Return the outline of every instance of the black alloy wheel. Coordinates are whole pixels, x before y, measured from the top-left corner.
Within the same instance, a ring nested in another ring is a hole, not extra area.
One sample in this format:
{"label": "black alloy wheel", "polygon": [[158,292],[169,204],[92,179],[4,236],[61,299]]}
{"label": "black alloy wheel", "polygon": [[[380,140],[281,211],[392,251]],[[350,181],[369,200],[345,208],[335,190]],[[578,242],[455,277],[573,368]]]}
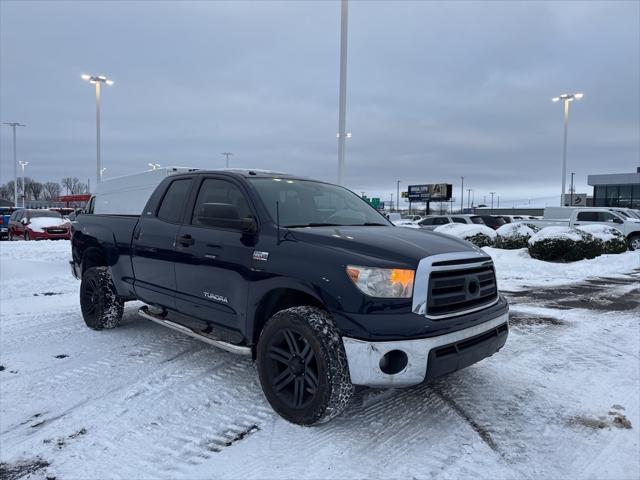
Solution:
{"label": "black alloy wheel", "polygon": [[279,399],[290,408],[299,409],[303,408],[311,402],[318,392],[318,365],[314,351],[310,343],[303,334],[292,329],[288,328],[278,331],[270,341],[267,350],[268,361],[267,372],[268,380]]}

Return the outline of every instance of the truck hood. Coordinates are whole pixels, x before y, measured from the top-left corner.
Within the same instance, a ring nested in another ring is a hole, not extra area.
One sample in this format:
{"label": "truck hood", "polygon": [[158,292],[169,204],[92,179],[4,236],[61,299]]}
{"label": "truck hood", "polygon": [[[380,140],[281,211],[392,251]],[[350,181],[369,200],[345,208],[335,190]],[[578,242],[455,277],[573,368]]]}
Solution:
{"label": "truck hood", "polygon": [[424,230],[399,227],[369,226],[338,226],[336,227],[311,227],[290,229],[289,238],[310,244],[315,244],[390,261],[395,261],[415,265],[422,258],[434,255],[455,252],[478,252],[478,249],[466,241],[447,235]]}

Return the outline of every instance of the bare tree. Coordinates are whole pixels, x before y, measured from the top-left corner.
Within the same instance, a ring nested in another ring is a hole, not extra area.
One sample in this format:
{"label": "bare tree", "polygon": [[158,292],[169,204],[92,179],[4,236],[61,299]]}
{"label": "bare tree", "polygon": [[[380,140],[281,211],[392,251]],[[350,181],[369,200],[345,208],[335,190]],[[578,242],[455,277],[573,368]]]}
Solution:
{"label": "bare tree", "polygon": [[0,187],[0,198],[11,201],[14,201],[14,181],[12,180],[1,186]]}
{"label": "bare tree", "polygon": [[61,196],[61,187],[59,183],[50,181],[43,184],[43,198],[46,200],[57,200],[57,198]]}
{"label": "bare tree", "polygon": [[32,180],[28,185],[28,190],[31,194],[32,198],[37,201],[40,199],[43,190],[43,186],[42,183],[35,181]]}
{"label": "bare tree", "polygon": [[[63,177],[61,181],[63,187],[67,189],[67,194],[71,194],[73,189],[73,185],[74,179],[71,177]],[[76,180],[78,180],[77,177]]]}

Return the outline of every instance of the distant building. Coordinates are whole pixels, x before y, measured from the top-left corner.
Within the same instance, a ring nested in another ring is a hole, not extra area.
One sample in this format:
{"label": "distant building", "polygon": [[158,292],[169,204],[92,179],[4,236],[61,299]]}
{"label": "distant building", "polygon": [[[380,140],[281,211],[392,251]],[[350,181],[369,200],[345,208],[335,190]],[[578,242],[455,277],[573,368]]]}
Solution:
{"label": "distant building", "polygon": [[13,205],[14,205],[12,201],[1,198],[0,199],[0,207],[13,207]]}
{"label": "distant building", "polygon": [[640,209],[640,166],[635,173],[605,174],[588,176],[588,184],[594,187],[593,197],[595,207],[622,207]]}

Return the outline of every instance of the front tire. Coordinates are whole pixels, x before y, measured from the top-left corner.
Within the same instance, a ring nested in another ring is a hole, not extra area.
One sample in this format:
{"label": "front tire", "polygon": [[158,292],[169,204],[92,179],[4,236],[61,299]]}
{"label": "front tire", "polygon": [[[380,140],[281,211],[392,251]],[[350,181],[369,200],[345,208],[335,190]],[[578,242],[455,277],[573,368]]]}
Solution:
{"label": "front tire", "polygon": [[24,236],[24,240],[27,241],[31,240],[29,233],[26,231],[25,230]]}
{"label": "front tire", "polygon": [[331,316],[326,312],[318,308],[307,306],[299,306],[277,312],[268,322],[261,333],[257,348],[257,365],[261,384],[265,395],[274,410],[285,419],[295,424],[308,426],[327,422],[341,413],[347,406],[354,390],[350,380],[347,360],[341,338]]}
{"label": "front tire", "polygon": [[124,301],[118,296],[108,267],[93,267],[87,269],[83,274],[80,289],[80,301],[83,318],[87,326],[92,329],[97,330],[116,328],[122,318],[124,309]]}
{"label": "front tire", "polygon": [[629,250],[640,250],[640,235],[634,235],[630,237],[629,236],[628,244]]}

